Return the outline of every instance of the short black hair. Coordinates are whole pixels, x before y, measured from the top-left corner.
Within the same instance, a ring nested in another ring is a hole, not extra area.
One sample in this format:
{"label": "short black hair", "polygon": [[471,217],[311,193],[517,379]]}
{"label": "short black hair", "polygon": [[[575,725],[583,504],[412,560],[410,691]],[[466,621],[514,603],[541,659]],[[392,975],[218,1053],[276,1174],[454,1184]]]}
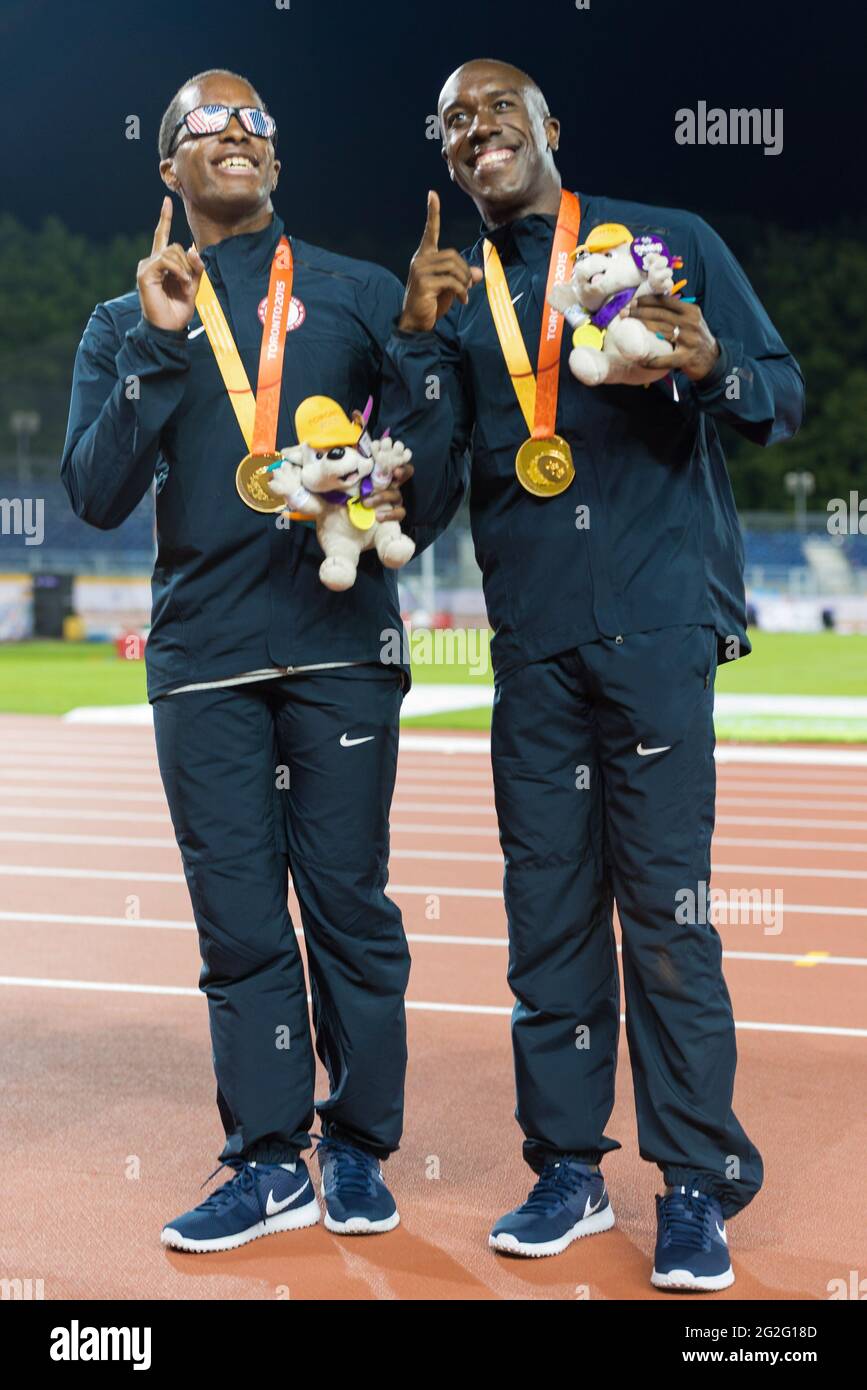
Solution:
{"label": "short black hair", "polygon": [[261,108],[267,112],[267,108],[258,93],[246,77],[228,69],[215,68],[198,73],[186,80],[176,92],[165,111],[160,123],[158,138],[158,148],[160,160],[168,158],[174,131],[184,113],[182,106],[182,97],[189,87],[207,78],[214,76],[226,76],[245,83],[249,86]]}

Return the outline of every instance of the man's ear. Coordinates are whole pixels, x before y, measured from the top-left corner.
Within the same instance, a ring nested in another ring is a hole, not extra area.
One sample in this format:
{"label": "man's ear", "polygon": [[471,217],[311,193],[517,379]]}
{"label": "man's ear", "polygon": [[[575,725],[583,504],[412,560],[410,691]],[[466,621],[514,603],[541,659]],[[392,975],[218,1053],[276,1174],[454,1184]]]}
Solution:
{"label": "man's ear", "polygon": [[180,184],[175,171],[173,159],[165,159],[160,162],[159,169],[160,175],[164,183],[170,191],[176,194],[181,194]]}
{"label": "man's ear", "polygon": [[557,152],[559,145],[560,131],[561,129],[559,120],[549,116],[544,122],[548,145],[552,152]]}
{"label": "man's ear", "polygon": [[447,165],[450,179],[454,182],[455,177],[453,167],[449,158],[446,146],[442,143],[441,148],[441,155]]}

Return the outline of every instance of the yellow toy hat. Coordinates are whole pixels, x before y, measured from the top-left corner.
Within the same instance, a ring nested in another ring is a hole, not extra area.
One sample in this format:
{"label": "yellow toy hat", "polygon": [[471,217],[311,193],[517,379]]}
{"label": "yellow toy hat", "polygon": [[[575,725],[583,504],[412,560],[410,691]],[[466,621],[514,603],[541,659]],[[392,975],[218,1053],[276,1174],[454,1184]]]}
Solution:
{"label": "yellow toy hat", "polygon": [[584,243],[580,245],[570,254],[573,259],[580,253],[586,251],[592,253],[607,251],[626,242],[632,242],[633,236],[630,230],[622,224],[612,223],[606,223],[598,226],[591,232]]}
{"label": "yellow toy hat", "polygon": [[299,442],[318,450],[327,450],[335,447],[356,445],[363,431],[362,425],[349,419],[339,404],[331,398],[320,396],[311,396],[302,401],[295,413],[295,428]]}

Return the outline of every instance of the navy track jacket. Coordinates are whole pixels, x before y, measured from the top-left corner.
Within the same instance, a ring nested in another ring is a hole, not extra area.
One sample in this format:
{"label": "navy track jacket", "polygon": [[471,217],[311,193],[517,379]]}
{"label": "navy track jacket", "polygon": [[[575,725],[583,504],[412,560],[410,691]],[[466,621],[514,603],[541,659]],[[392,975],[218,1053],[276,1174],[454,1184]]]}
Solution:
{"label": "navy track jacket", "polygon": [[[444,436],[447,411],[430,416],[439,437],[439,468],[422,467],[405,490],[414,520],[427,522],[449,513],[468,484],[473,532],[494,636],[491,652],[498,675],[599,637],[692,624],[711,624],[718,633],[721,660],[747,652],[742,539],[716,421],[725,420],[751,441],[765,446],[792,436],[801,423],[804,400],[803,376],[730,251],[705,221],[689,213],[582,194],[581,239],[602,222],[624,223],[635,236],[654,232],[684,259],[685,295],[694,295],[722,351],[710,375],[696,384],[680,372],[651,386],[583,386],[568,371],[571,331],[564,329],[556,430],[571,446],[577,476],[566,492],[543,500],[526,493],[515,477],[515,454],[528,433],[500,348],[483,283],[471,289],[468,306],[456,302],[437,327],[445,392],[451,405],[451,440]],[[531,362],[536,363],[555,216],[530,215],[489,233],[499,251]],[[483,264],[481,239],[465,256],[474,266]]]}
{"label": "navy track jacket", "polygon": [[[147,650],[148,692],[151,699],[184,684],[228,678],[246,671],[332,662],[380,661],[384,631],[401,630],[396,579],[371,551],[362,555],[355,587],[344,594],[327,591],[317,578],[322,556],[313,527],[297,522],[286,528],[244,506],[235,490],[235,470],[247,449],[198,314],[182,332],[161,330],[143,319],[136,291],[97,306],[85,329],[76,358],[62,476],[76,515],[101,529],[121,525],[156,480],[157,553],[152,581],[153,619]],[[295,444],[294,411],[303,398],[315,394],[332,396],[348,412],[375,397],[374,431],[387,427],[414,451],[417,467],[426,465],[425,440],[442,438],[425,423],[439,404],[427,396],[424,384],[439,362],[434,334],[397,334],[392,327],[402,305],[403,289],[395,276],[377,266],[324,251],[293,238],[295,309],[287,332],[277,447]],[[267,294],[272,255],[285,228],[276,215],[265,230],[229,238],[204,250],[203,258],[255,391],[262,331],[258,310]],[[438,515],[441,527],[452,513],[447,507]]]}

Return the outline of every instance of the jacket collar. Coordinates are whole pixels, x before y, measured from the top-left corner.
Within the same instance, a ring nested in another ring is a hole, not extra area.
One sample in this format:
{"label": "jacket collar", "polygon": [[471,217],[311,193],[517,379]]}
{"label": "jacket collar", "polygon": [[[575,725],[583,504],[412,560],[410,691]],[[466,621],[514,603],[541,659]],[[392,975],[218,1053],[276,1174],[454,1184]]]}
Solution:
{"label": "jacket collar", "polygon": [[206,248],[201,254],[209,275],[213,279],[216,273],[220,279],[257,278],[269,271],[277,245],[284,232],[284,223],[275,213],[267,226],[259,231],[229,237]]}
{"label": "jacket collar", "polygon": [[[490,240],[503,259],[517,257],[529,264],[549,255],[552,238],[557,221],[557,214],[531,214],[490,230],[482,223],[480,227],[481,237]],[[583,230],[588,214],[589,198],[577,194],[580,198]]]}

